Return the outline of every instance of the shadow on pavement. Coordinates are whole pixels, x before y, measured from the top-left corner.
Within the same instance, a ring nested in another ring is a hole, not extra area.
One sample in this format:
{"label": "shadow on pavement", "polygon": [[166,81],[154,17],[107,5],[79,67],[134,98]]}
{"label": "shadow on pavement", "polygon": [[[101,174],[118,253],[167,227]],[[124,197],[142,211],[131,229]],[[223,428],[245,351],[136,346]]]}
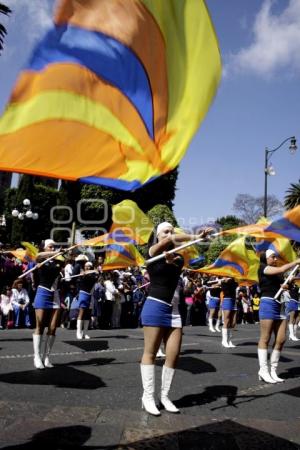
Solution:
{"label": "shadow on pavement", "polygon": [[67,366],[64,364],[60,366],[58,365],[51,369],[39,370],[34,370],[19,372],[12,372],[0,375],[0,382],[13,384],[34,385],[51,385],[60,388],[85,389],[96,389],[107,386],[100,378],[88,373]]}
{"label": "shadow on pavement", "polygon": [[202,393],[196,394],[190,394],[185,396],[174,402],[178,408],[184,408],[203,405],[211,403],[216,401],[221,398],[226,398],[227,401],[226,406],[235,406],[234,403],[237,397],[238,388],[236,386],[228,385],[215,385],[206,387]]}
{"label": "shadow on pavement", "polygon": [[216,367],[211,364],[201,360],[200,359],[188,356],[183,356],[183,357],[179,359],[177,369],[182,370],[189,372],[193,374],[199,374],[203,373],[216,372]]}
{"label": "shadow on pavement", "polygon": [[[42,448],[54,450],[65,449],[76,449],[81,448],[91,435],[91,428],[86,426],[70,426],[68,427],[64,427],[52,428],[36,433],[33,437],[31,441],[23,444],[7,446],[2,448],[2,450],[41,450]],[[101,447],[83,447],[92,449],[101,448]]]}
{"label": "shadow on pavement", "polygon": [[283,391],[282,393],[293,396],[299,398],[300,398],[300,387],[295,387],[297,388],[293,388],[289,390]]}
{"label": "shadow on pavement", "polygon": [[239,347],[246,346],[257,346],[257,341],[249,341],[247,342],[243,342],[238,344]]}
{"label": "shadow on pavement", "polygon": [[288,374],[287,378],[296,378],[300,377],[300,367],[298,366],[299,367],[295,367],[287,369],[287,374]]}
{"label": "shadow on pavement", "polygon": [[115,335],[103,336],[99,335],[101,336],[93,336],[92,339],[128,339],[129,337],[130,336],[124,335]]}
{"label": "shadow on pavement", "polygon": [[181,350],[180,355],[182,356],[192,354],[202,354],[203,352],[203,350],[197,349],[193,350],[191,349],[187,349],[185,350]]}
{"label": "shadow on pavement", "polygon": [[66,340],[62,342],[71,345],[80,349],[87,352],[94,351],[98,351],[105,350],[109,349],[108,341],[107,340],[103,341],[85,340],[76,340],[72,341]]}
{"label": "shadow on pavement", "polygon": [[[110,364],[117,360],[113,359],[115,358],[95,358],[91,359],[78,361],[72,361],[64,364],[64,366],[80,366],[101,366]],[[115,364],[119,365],[121,364],[123,364],[119,362]]]}
{"label": "shadow on pavement", "polygon": [[[184,430],[162,434],[150,429],[143,430],[141,429],[125,430],[123,437],[123,443],[119,444],[117,436],[110,441],[117,440],[111,445],[101,445],[101,436],[99,436],[99,445],[87,445],[93,430],[87,426],[74,426],[53,428],[36,433],[33,437],[31,441],[23,444],[7,446],[2,450],[39,450],[43,448],[51,448],[51,450],[65,450],[70,449],[75,450],[83,448],[90,450],[105,450],[121,449],[142,450],[150,449],[165,450],[183,449],[196,450],[217,450],[221,449],[242,450],[261,448],[287,450],[299,450],[299,445],[296,444],[267,432],[261,431],[251,427],[246,426],[230,420],[224,420],[213,424],[209,424]],[[153,437],[153,433],[158,435]]]}
{"label": "shadow on pavement", "polygon": [[[249,358],[253,358],[257,359],[257,366],[258,364],[258,359],[257,352],[253,353],[247,353],[235,352],[231,355],[238,356]],[[280,358],[280,363],[291,362],[294,360],[281,355]],[[280,370],[280,365],[279,368]]]}

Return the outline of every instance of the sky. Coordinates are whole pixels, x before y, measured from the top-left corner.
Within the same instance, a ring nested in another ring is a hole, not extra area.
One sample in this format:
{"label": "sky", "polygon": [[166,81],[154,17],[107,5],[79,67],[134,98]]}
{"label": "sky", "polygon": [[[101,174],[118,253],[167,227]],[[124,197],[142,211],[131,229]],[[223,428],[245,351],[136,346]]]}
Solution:
{"label": "sky", "polygon": [[[215,98],[205,119],[190,145],[180,165],[174,208],[175,215],[180,224],[187,228],[209,222],[219,217],[234,213],[233,204],[237,194],[249,194],[255,197],[264,196],[264,166],[265,148],[274,149],[291,136],[298,138],[300,147],[300,0],[206,0],[218,38],[223,64],[222,80]],[[15,12],[7,19],[1,19],[8,29],[5,48],[0,58],[0,113],[4,108],[18,73],[27,61],[36,42],[50,25],[54,0],[6,0],[5,3]],[[271,158],[277,176],[268,176],[268,193],[282,201],[291,183],[299,182],[300,176],[300,148],[293,157],[289,152],[289,143],[285,143]]]}

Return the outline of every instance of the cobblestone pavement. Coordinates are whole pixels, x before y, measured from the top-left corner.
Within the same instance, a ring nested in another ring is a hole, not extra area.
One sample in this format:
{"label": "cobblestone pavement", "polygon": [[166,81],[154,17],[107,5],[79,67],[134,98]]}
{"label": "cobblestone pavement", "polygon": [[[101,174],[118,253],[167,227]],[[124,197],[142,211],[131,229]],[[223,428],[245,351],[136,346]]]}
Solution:
{"label": "cobblestone pavement", "polygon": [[[181,410],[181,414],[175,415],[163,411],[160,417],[150,416],[140,409],[141,386],[139,364],[143,346],[142,329],[98,330],[90,331],[91,341],[76,341],[74,330],[59,329],[53,351],[54,369],[34,370],[32,363],[32,330],[10,330],[0,331],[0,449],[28,450],[61,449],[199,449],[210,450],[283,449],[300,449],[300,343],[288,341],[285,345],[278,372],[287,381],[278,384],[270,385],[258,381],[256,347],[259,330],[257,325],[239,325],[234,334],[233,340],[237,347],[232,349],[222,349],[220,333],[210,333],[206,327],[189,327],[184,329],[184,337],[178,368],[170,396]],[[157,359],[157,394],[159,389],[162,360]]]}

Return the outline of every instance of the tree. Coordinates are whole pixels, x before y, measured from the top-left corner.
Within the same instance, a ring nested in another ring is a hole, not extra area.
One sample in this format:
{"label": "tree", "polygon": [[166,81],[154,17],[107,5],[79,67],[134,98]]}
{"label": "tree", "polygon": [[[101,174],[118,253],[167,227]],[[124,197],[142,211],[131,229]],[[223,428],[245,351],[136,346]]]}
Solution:
{"label": "tree", "polygon": [[[101,229],[108,232],[112,222],[112,205],[116,204],[127,198],[125,192],[115,189],[111,189],[106,187],[95,185],[83,184],[81,191],[81,198],[80,217],[86,224],[87,228],[91,229],[84,234],[88,237],[98,233],[97,228]],[[92,222],[91,221],[95,222],[89,226],[88,222]],[[82,221],[81,226],[85,225]],[[93,231],[94,227],[97,229]]]}
{"label": "tree", "polygon": [[135,201],[138,205],[144,212],[148,211],[156,205],[160,204],[165,205],[172,211],[174,205],[173,201],[175,197],[176,188],[176,184],[178,176],[178,167],[172,171],[159,177],[150,183],[131,193],[127,193],[127,195],[123,199],[127,198]]}
{"label": "tree", "polygon": [[245,223],[244,221],[233,215],[228,215],[219,218],[216,220],[216,224],[220,226],[223,229],[221,230],[226,230],[244,225]]}
{"label": "tree", "polygon": [[150,218],[155,227],[156,226],[160,223],[165,221],[169,222],[174,226],[178,226],[176,219],[173,213],[168,206],[161,204],[157,204],[147,212],[147,214]]}
{"label": "tree", "polygon": [[[52,229],[57,226],[51,219],[51,209],[58,204],[59,191],[44,185],[34,184],[32,175],[22,175],[18,189],[14,188],[6,190],[5,207],[6,225],[7,241],[12,244],[18,246],[22,240],[29,241],[33,241],[38,244],[46,238],[50,237]],[[16,218],[12,218],[11,213],[12,209],[22,207],[24,198],[30,198],[33,211],[38,213],[39,217],[37,220],[29,219],[20,220]]]}
{"label": "tree", "polygon": [[[7,31],[5,27],[0,22],[0,51],[3,50],[3,45],[5,36],[7,33]],[[0,14],[8,15],[12,12],[11,9],[4,4],[2,3],[0,3]]]}
{"label": "tree", "polygon": [[[90,226],[90,231],[88,231],[89,226],[87,225],[86,237],[91,236],[97,232],[92,228],[97,228],[97,220],[99,224],[99,229],[109,229],[111,224],[111,207],[116,204],[126,199],[136,202],[139,208],[145,213],[158,204],[165,209],[160,211],[161,217],[171,217],[170,222],[177,222],[172,213],[173,201],[175,196],[177,176],[178,176],[178,169],[175,169],[140,188],[133,192],[128,192],[96,185],[83,184],[80,195],[81,199],[81,205],[80,209],[82,218],[86,221],[95,221],[94,226]],[[160,221],[159,215],[155,218]]]}
{"label": "tree", "polygon": [[[255,223],[264,215],[264,197],[255,197],[248,194],[238,194],[236,198],[234,203],[233,208],[238,214],[240,218],[246,222],[246,224]],[[268,209],[268,215],[270,218],[282,212],[283,206],[281,202],[273,195],[267,197]]]}
{"label": "tree", "polygon": [[300,178],[298,183],[291,183],[291,184],[290,188],[286,191],[287,193],[284,200],[284,205],[286,209],[291,209],[299,205],[300,205]]}

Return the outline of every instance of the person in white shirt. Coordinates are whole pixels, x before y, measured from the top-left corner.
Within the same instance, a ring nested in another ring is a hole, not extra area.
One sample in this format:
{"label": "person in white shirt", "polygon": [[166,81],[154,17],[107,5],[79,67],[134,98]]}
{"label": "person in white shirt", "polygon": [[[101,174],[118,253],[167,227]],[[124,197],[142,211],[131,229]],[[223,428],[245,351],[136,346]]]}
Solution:
{"label": "person in white shirt", "polygon": [[14,310],[15,322],[15,327],[18,328],[20,324],[20,316],[23,312],[26,327],[31,327],[30,314],[29,306],[30,302],[29,296],[27,291],[23,285],[23,280],[18,279],[13,283],[12,294],[12,305]]}
{"label": "person in white shirt", "polygon": [[118,327],[118,323],[120,322],[121,308],[120,300],[121,300],[120,294],[117,288],[119,276],[119,271],[115,271],[111,274],[106,274],[107,279],[104,281],[105,293],[105,306],[104,317],[105,325],[114,328]]}
{"label": "person in white shirt", "polygon": [[1,321],[0,328],[4,328],[5,325],[8,329],[10,327],[10,323],[8,322],[14,323],[12,322],[13,318],[13,314],[12,295],[12,291],[11,287],[7,286],[3,289],[3,292],[0,297],[0,305]]}
{"label": "person in white shirt", "polygon": [[72,258],[68,259],[64,268],[64,279],[65,283],[69,283],[73,274],[74,265],[72,264],[73,260],[71,259]]}

